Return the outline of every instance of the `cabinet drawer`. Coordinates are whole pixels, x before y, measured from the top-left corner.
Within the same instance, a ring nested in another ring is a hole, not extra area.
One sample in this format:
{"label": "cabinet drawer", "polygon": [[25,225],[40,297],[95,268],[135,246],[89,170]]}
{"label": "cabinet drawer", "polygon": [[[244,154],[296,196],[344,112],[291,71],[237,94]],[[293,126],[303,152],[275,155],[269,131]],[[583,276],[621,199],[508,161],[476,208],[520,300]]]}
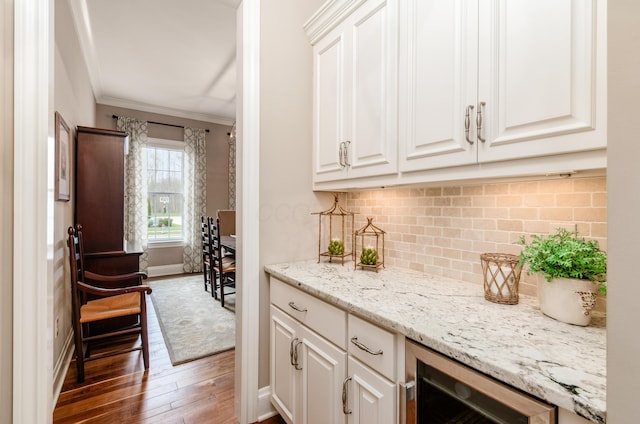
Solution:
{"label": "cabinet drawer", "polygon": [[348,353],[355,357],[381,374],[393,381],[396,381],[396,373],[395,334],[379,327],[355,316],[349,314],[348,321]]}
{"label": "cabinet drawer", "polygon": [[299,290],[271,276],[270,294],[271,296],[271,303],[324,337],[343,349],[346,350],[346,327],[347,321],[346,312],[321,300]]}

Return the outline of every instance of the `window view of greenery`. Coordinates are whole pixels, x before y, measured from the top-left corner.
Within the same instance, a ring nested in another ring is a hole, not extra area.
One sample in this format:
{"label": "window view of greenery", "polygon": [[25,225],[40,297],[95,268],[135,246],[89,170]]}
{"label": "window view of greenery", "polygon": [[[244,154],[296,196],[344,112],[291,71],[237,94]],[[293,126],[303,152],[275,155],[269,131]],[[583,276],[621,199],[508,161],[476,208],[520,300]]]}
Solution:
{"label": "window view of greenery", "polygon": [[148,241],[168,241],[183,240],[183,235],[182,227],[183,219],[183,151],[159,147],[145,147],[144,152],[147,161],[148,221]]}

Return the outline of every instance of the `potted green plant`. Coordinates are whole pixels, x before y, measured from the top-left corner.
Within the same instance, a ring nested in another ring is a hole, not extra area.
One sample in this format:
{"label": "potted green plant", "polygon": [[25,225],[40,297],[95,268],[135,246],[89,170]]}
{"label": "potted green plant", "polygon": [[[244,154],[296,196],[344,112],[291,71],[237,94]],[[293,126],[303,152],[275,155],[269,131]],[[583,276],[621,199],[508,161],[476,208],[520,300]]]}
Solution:
{"label": "potted green plant", "polygon": [[587,240],[565,229],[560,228],[553,234],[531,236],[531,241],[527,243],[523,235],[517,243],[524,247],[519,256],[520,265],[527,265],[526,274],[538,274],[538,294],[541,311],[547,315],[564,322],[579,325],[588,325],[591,317],[590,312],[594,305],[598,293],[606,296],[606,282],[607,260],[606,254],[595,240]]}

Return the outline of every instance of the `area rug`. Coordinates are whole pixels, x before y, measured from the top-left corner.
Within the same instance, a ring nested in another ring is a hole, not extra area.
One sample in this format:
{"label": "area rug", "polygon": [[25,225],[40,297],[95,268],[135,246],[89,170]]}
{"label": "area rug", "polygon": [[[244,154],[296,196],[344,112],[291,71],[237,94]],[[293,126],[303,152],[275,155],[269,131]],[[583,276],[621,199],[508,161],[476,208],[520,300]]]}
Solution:
{"label": "area rug", "polygon": [[177,365],[234,348],[235,344],[235,296],[225,297],[225,308],[221,307],[220,302],[211,297],[210,292],[204,290],[202,273],[186,276],[151,280],[146,283],[152,288],[151,298],[172,364]]}

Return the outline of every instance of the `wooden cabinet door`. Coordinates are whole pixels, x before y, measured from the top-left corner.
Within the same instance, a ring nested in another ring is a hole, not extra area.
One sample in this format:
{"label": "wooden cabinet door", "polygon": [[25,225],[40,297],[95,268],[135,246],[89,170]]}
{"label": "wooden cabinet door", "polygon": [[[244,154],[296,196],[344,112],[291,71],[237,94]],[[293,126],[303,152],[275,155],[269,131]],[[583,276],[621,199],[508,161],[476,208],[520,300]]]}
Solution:
{"label": "wooden cabinet door", "polygon": [[604,52],[605,18],[596,9],[605,2],[586,1],[524,0],[480,0],[479,57],[479,75],[478,104],[485,102],[482,112],[483,125],[479,135],[487,141],[479,143],[479,161],[483,162],[584,151],[606,147],[606,73]]}
{"label": "wooden cabinet door", "polygon": [[[403,0],[400,7],[399,96],[400,171],[411,171],[477,163],[477,153],[475,142],[475,108],[477,92],[477,3],[463,0]],[[468,106],[469,115],[468,122],[469,133],[465,133],[465,119]]]}
{"label": "wooden cabinet door", "polygon": [[296,382],[297,373],[292,363],[291,350],[296,338],[296,329],[300,324],[274,306],[271,306],[270,335],[270,381],[272,402],[282,417],[290,424],[294,423],[294,413],[296,405],[296,394],[299,389]]}
{"label": "wooden cabinet door", "polygon": [[301,359],[300,366],[300,384],[299,394],[301,398],[298,423],[307,424],[346,423],[346,416],[342,409],[342,388],[346,373],[346,352],[338,348],[306,327],[301,327],[302,341],[300,355]]}
{"label": "wooden cabinet door", "polygon": [[125,142],[128,135],[123,132],[78,126],[77,131],[76,158],[76,189],[75,222],[83,226],[84,242],[84,253],[111,252],[124,252],[124,176]]}
{"label": "wooden cabinet door", "polygon": [[351,411],[348,422],[350,424],[378,424],[395,423],[397,420],[397,414],[396,410],[397,406],[397,390],[396,385],[364,365],[352,357],[349,357],[348,366],[350,380],[349,399],[349,407]]}

